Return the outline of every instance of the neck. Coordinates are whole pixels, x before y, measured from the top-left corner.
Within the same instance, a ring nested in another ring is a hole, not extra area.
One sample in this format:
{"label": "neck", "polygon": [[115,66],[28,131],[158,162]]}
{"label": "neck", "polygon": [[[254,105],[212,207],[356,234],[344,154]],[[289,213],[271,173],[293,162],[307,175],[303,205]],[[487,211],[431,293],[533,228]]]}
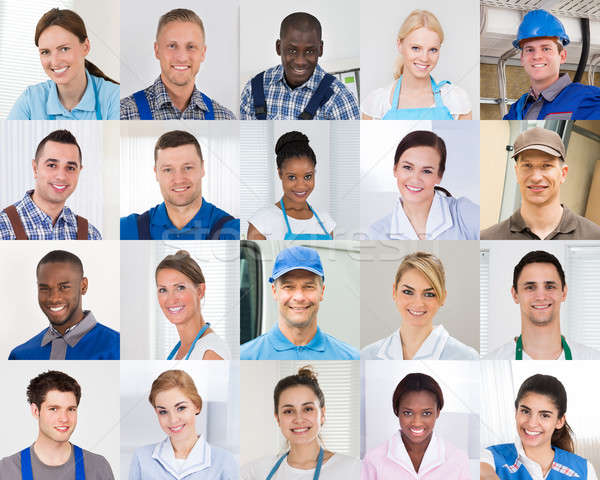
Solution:
{"label": "neck", "polygon": [[189,103],[195,86],[193,82],[182,86],[174,85],[164,79],[166,78],[161,74],[161,79],[163,83],[171,101],[176,108],[182,113],[187,107]]}
{"label": "neck", "polygon": [[563,208],[558,197],[546,204],[542,205],[534,205],[527,203],[523,203],[520,209],[520,212],[528,228],[542,240],[558,226],[563,214]]}
{"label": "neck", "polygon": [[431,198],[419,203],[409,202],[402,201],[402,207],[417,236],[422,236],[426,235],[426,231],[427,221],[434,197],[435,193]]}
{"label": "neck", "polygon": [[288,198],[284,197],[282,197],[281,201],[282,201],[287,212],[288,211],[301,211],[310,210],[306,201],[296,202],[293,201]]}
{"label": "neck", "polygon": [[169,437],[172,446],[175,454],[175,458],[180,459],[186,459],[195,445],[199,438],[194,428],[193,435],[180,439],[179,438],[175,439],[173,436]]}
{"label": "neck", "polygon": [[82,321],[85,315],[82,309],[80,309],[73,313],[72,318],[63,324],[59,325],[52,325],[59,333],[64,334],[68,329]]}
{"label": "neck", "polygon": [[87,77],[84,70],[80,75],[67,84],[57,85],[59,100],[66,109],[70,111],[78,105],[83,96],[87,86]]}
{"label": "neck", "polygon": [[288,456],[288,463],[293,464],[300,467],[305,466],[309,468],[314,468],[316,465],[321,446],[316,438],[313,441],[307,444],[290,444],[290,450]]}
{"label": "neck", "polygon": [[431,84],[431,78],[428,74],[426,77],[420,78],[415,77],[407,70],[405,70],[402,75],[402,82],[401,89],[405,92],[419,92],[423,93],[432,91]]}
{"label": "neck", "polygon": [[550,469],[554,456],[555,452],[551,447],[551,445],[541,445],[537,447],[525,447],[524,445],[524,450],[527,457],[539,464],[544,474]]}
{"label": "neck", "polygon": [[191,320],[181,324],[177,324],[177,328],[181,343],[180,350],[186,352],[190,349],[196,337],[201,329],[205,324],[201,313],[199,311],[197,315]]}
{"label": "neck", "polygon": [[433,325],[431,324],[420,326],[407,325],[407,323],[403,322],[400,327],[399,331],[402,345],[403,359],[408,360],[412,359],[427,338],[431,333],[433,329]]}
{"label": "neck", "polygon": [[536,97],[543,91],[547,88],[549,87],[557,81],[558,81],[560,74],[557,74],[556,76],[550,79],[542,81],[536,81],[532,79],[531,82],[531,87]]}
{"label": "neck", "polygon": [[279,329],[286,338],[295,345],[300,346],[308,345],[317,332],[317,323],[316,318],[312,321],[310,325],[301,328],[289,326],[285,319],[279,318],[278,323]]}
{"label": "neck", "polygon": [[533,359],[540,359],[553,360],[559,357],[562,351],[562,346],[560,330],[560,319],[558,318],[552,320],[550,324],[542,326],[537,326],[526,319],[522,318],[522,334],[523,350]]}
{"label": "neck", "polygon": [[71,445],[68,441],[64,442],[57,442],[41,434],[40,434],[33,446],[35,453],[42,463],[49,466],[57,466],[65,464],[68,460],[71,454]]}
{"label": "neck", "polygon": [[168,217],[176,228],[180,230],[188,224],[193,219],[200,209],[202,205],[202,197],[200,194],[198,198],[188,205],[182,206],[178,206],[165,202]]}
{"label": "neck", "polygon": [[57,203],[47,202],[39,196],[35,190],[31,196],[33,202],[46,214],[51,217],[53,225],[55,224],[64,207],[64,203]]}
{"label": "neck", "polygon": [[421,443],[416,444],[408,440],[405,436],[401,430],[401,438],[409,456],[416,472],[418,472],[421,463],[428,446],[430,443],[432,437],[431,435]]}

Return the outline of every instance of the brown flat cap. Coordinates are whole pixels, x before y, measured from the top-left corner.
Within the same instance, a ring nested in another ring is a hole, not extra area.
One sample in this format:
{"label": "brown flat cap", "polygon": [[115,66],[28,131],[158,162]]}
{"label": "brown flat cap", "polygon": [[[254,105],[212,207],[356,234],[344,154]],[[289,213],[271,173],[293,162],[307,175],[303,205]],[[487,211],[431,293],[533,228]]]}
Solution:
{"label": "brown flat cap", "polygon": [[514,151],[511,158],[514,158],[523,151],[535,149],[559,158],[564,161],[565,159],[565,150],[564,145],[560,137],[556,132],[538,127],[534,127],[522,132],[516,139],[514,145]]}

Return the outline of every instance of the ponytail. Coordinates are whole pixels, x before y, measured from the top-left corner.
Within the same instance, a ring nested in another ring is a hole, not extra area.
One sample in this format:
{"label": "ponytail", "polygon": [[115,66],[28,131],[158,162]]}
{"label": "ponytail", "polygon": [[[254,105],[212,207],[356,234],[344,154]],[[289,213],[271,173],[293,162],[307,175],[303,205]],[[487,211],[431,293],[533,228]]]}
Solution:
{"label": "ponytail", "polygon": [[565,422],[562,428],[555,430],[551,438],[551,445],[553,446],[569,452],[574,454],[574,435],[572,430],[565,418]]}
{"label": "ponytail", "polygon": [[107,81],[119,85],[119,82],[116,81],[112,79],[105,74],[94,64],[88,60],[86,58],[85,63],[85,67],[90,74],[91,75],[102,78]]}
{"label": "ponytail", "polygon": [[435,186],[434,189],[434,191],[440,191],[446,195],[448,197],[452,197],[452,195],[449,191],[444,188],[440,186]]}

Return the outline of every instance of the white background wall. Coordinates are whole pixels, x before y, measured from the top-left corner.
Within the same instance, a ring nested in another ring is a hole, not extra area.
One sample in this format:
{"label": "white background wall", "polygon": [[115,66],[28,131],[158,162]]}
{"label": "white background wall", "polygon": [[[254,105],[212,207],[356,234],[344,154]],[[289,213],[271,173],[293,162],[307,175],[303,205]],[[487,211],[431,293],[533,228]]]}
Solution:
{"label": "white background wall", "polygon": [[479,305],[474,301],[479,293],[479,241],[389,241],[383,242],[361,241],[360,291],[361,295],[361,347],[388,336],[400,327],[402,319],[392,298],[392,291],[396,272],[403,256],[418,251],[426,251],[438,256],[442,262],[446,273],[446,287],[448,294],[444,305],[433,320],[434,325],[442,324],[449,331],[450,335],[478,350],[479,346]]}
{"label": "white background wall", "polygon": [[399,121],[388,121],[384,122],[361,122],[361,140],[360,145],[361,167],[360,171],[361,209],[361,232],[367,232],[370,225],[392,211],[395,202],[399,195],[396,179],[393,175],[394,155],[399,142],[409,133],[416,130],[431,130],[443,139],[447,148],[446,169],[440,185],[445,188],[456,198],[466,197],[479,205],[479,122],[471,121],[451,122],[447,121],[425,122]]}
{"label": "white background wall", "polygon": [[329,0],[325,2],[318,0],[305,0],[301,4],[287,0],[241,0],[240,14],[240,90],[254,75],[268,68],[281,64],[281,58],[276,54],[275,44],[279,36],[281,21],[291,13],[300,11],[310,13],[318,19],[322,27],[322,39],[324,43],[323,55],[318,62],[327,72],[350,68],[358,68],[360,44],[359,40],[359,0]]}
{"label": "white background wall", "polygon": [[440,51],[439,61],[432,74],[436,82],[447,80],[460,87],[468,93],[472,105],[473,119],[479,119],[479,3],[475,0],[460,0],[456,2],[440,2],[436,0],[404,0],[400,2],[393,0],[379,0],[375,5],[371,2],[361,2],[360,36],[361,40],[361,88],[364,98],[373,90],[390,85],[393,80],[393,70],[397,53],[396,41],[398,32],[406,17],[415,9],[423,9],[431,11],[438,19],[443,29],[445,38]]}
{"label": "white background wall", "polygon": [[121,3],[121,23],[120,31],[123,48],[121,54],[121,98],[125,97],[152,84],[160,74],[160,65],[154,54],[154,44],[158,22],[161,15],[174,8],[186,8],[192,10],[200,17],[204,24],[207,48],[206,57],[196,77],[196,87],[210,97],[231,110],[239,117],[239,96],[238,87],[239,67],[239,8],[236,0],[224,0],[217,2],[200,2],[192,0],[182,0],[175,4],[158,0],[130,0]]}
{"label": "white background wall", "polygon": [[4,435],[0,441],[0,457],[9,456],[31,445],[38,436],[38,422],[32,415],[26,399],[26,390],[30,381],[38,375],[51,369],[61,371],[72,377],[80,384],[82,393],[78,411],[78,419],[76,428],[70,439],[72,443],[92,452],[104,456],[109,463],[117,480],[124,477],[119,477],[119,421],[120,417],[119,398],[119,363],[115,361],[54,361],[50,364],[46,361],[37,361],[15,362],[1,361],[0,368],[3,384],[3,407],[12,413],[4,417],[4,431],[10,431],[12,435]]}
{"label": "white background wall", "polygon": [[0,271],[5,272],[0,278],[0,298],[5,307],[4,318],[13,320],[0,323],[0,358],[7,358],[11,350],[39,333],[49,325],[48,320],[39,307],[37,290],[36,267],[41,258],[52,250],[66,250],[76,255],[81,259],[89,284],[87,294],[82,297],[83,309],[92,311],[97,321],[116,330],[120,330],[119,304],[117,300],[119,296],[119,241],[86,242],[70,241],[48,241],[38,242],[16,241],[2,243],[0,250]]}

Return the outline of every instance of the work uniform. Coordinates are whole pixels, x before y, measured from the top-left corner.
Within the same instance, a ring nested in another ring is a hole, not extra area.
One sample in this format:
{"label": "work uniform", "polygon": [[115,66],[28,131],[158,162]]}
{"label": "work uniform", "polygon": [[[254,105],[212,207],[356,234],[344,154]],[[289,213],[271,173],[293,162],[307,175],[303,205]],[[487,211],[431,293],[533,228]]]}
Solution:
{"label": "work uniform", "polygon": [[[335,453],[326,462],[322,464],[318,478],[321,480],[336,480],[340,479],[349,480],[360,480],[360,461],[356,458],[341,454]],[[264,480],[268,477],[274,466],[279,461],[280,455],[271,455],[259,459],[243,466],[240,470],[240,480]],[[281,463],[274,474],[272,475],[271,480],[314,480],[315,469],[301,469],[290,466],[286,457]]]}
{"label": "work uniform", "polygon": [[[507,343],[495,350],[487,354],[484,358],[486,360],[516,360],[517,342],[514,338],[512,341]],[[572,360],[591,360],[600,359],[600,352],[584,345],[583,345],[569,341],[568,343],[572,356]],[[531,358],[523,348],[522,353],[523,360],[531,360]],[[564,349],[556,360],[565,360],[565,352]]]}

